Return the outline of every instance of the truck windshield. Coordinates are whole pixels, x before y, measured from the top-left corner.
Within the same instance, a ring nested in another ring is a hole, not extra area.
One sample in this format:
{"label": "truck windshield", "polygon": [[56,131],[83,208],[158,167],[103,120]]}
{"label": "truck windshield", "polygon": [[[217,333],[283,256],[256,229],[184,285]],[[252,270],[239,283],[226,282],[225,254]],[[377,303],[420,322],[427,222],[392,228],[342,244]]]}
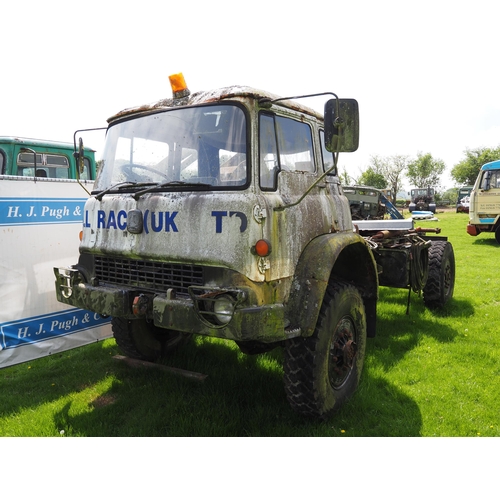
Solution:
{"label": "truck windshield", "polygon": [[238,105],[226,104],[173,109],[126,120],[111,126],[108,130],[101,169],[94,187],[95,191],[102,191],[120,183],[130,183],[131,189],[135,183],[142,186],[146,183],[157,184],[159,189],[191,190],[198,184],[210,189],[225,189],[245,186],[247,182],[247,133],[245,113]]}
{"label": "truck windshield", "polygon": [[416,196],[432,196],[434,193],[434,189],[430,188],[428,189],[418,189],[412,190],[413,195]]}

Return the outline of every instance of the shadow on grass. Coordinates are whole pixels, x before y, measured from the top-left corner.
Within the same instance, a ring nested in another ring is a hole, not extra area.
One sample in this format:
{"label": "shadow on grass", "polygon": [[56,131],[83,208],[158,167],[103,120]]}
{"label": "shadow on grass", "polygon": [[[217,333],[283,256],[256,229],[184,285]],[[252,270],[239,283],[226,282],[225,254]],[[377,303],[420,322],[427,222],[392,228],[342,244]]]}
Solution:
{"label": "shadow on grass", "polygon": [[[258,356],[243,355],[232,342],[198,337],[189,345],[162,362],[167,365],[206,374],[208,378],[201,383],[155,369],[132,368],[112,357],[120,352],[112,339],[5,369],[0,371],[0,416],[8,427],[9,418],[15,419],[18,412],[31,410],[35,419],[38,406],[54,406],[53,425],[67,436],[341,436],[419,436],[423,420],[417,404],[399,389],[372,372],[367,364],[382,365],[389,369],[418,343],[418,335],[423,335],[428,321],[405,315],[405,302],[402,310],[392,317],[379,319],[379,331],[375,339],[369,339],[367,360],[358,391],[338,412],[325,422],[304,418],[290,410],[283,387],[282,353],[280,349]],[[96,395],[85,409],[77,398],[82,393],[91,390],[105,380],[111,380],[108,389],[95,390]],[[434,335],[444,338],[455,333],[433,327]]]}
{"label": "shadow on grass", "polygon": [[[409,313],[406,315],[406,300],[408,292],[389,288],[381,289],[379,307],[380,313],[377,319],[377,336],[373,339],[369,339],[369,346],[374,352],[377,359],[387,370],[396,364],[427,337],[431,337],[441,343],[453,342],[459,333],[456,329],[452,328],[439,319],[449,317],[461,317],[468,318],[474,314],[474,309],[469,301],[452,298],[442,309],[428,309],[424,304],[422,298],[412,293]],[[393,307],[388,307],[389,302]]]}
{"label": "shadow on grass", "polygon": [[66,435],[93,436],[415,436],[419,434],[422,423],[420,412],[415,402],[382,379],[369,376],[365,370],[359,390],[341,410],[327,421],[307,419],[295,414],[288,405],[283,388],[282,353],[279,349],[263,355],[253,356],[243,355],[229,343],[200,338],[172,357],[166,364],[208,374],[206,381],[199,383],[157,370],[145,368],[131,368],[113,360],[116,380],[112,387],[93,402],[91,411],[72,415],[71,404],[67,404],[53,415],[57,428],[66,429]]}
{"label": "shadow on grass", "polygon": [[494,234],[495,233],[491,233],[491,237],[489,238],[475,238],[472,243],[474,245],[482,246],[486,246],[499,247],[499,245],[496,240]]}
{"label": "shadow on grass", "polygon": [[433,309],[431,312],[432,316],[439,318],[451,317],[456,318],[466,318],[474,316],[475,310],[471,302],[472,301],[461,299],[453,298],[441,309]]}
{"label": "shadow on grass", "polygon": [[107,340],[20,364],[5,368],[0,370],[0,390],[2,394],[0,401],[0,417],[4,417],[27,407],[35,408],[40,405],[56,401],[73,393],[77,393],[95,385],[106,377],[111,372],[112,362],[112,356],[120,352],[112,340]]}
{"label": "shadow on grass", "polygon": [[453,297],[445,304],[443,308],[430,309],[425,306],[422,296],[411,291],[409,311],[407,315],[407,309],[408,291],[404,289],[381,287],[379,297],[379,310],[384,311],[384,304],[392,304],[391,314],[397,317],[413,319],[416,317],[423,316],[426,311],[432,316],[437,317],[468,317],[474,315],[474,308],[471,301]]}
{"label": "shadow on grass", "polygon": [[[162,362],[167,365],[206,374],[208,378],[202,384],[155,369],[132,368],[112,357],[120,353],[113,340],[87,346],[28,363],[33,367],[28,370],[26,364],[0,371],[1,384],[15,384],[17,394],[1,398],[0,416],[5,419],[23,409],[32,409],[35,415],[38,406],[50,403],[55,407],[53,418],[54,425],[68,436],[416,436],[421,433],[422,418],[418,404],[376,371],[380,366],[386,374],[429,335],[441,343],[452,342],[458,333],[439,319],[448,316],[470,316],[474,311],[467,301],[453,299],[443,311],[428,311],[420,298],[413,294],[411,299],[410,314],[406,315],[406,291],[383,288],[376,338],[368,340],[367,358],[359,389],[350,401],[326,422],[303,418],[290,410],[283,387],[282,353],[280,349],[258,356],[243,355],[232,342],[196,337],[192,343]],[[108,390],[98,391],[84,412],[76,404],[76,395],[110,377],[112,382]]]}

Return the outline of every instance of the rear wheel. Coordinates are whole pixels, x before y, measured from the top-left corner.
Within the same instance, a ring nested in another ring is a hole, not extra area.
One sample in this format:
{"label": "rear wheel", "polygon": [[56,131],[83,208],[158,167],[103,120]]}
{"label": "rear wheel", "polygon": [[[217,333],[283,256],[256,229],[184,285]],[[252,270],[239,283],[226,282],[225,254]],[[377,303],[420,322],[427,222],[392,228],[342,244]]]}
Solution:
{"label": "rear wheel", "polygon": [[455,261],[453,248],[450,242],[442,241],[432,241],[432,245],[429,249],[429,253],[428,276],[426,284],[423,290],[423,297],[425,305],[431,308],[436,308],[443,307],[453,294],[455,279]]}
{"label": "rear wheel", "polygon": [[175,350],[186,343],[193,335],[159,328],[145,320],[128,320],[121,318],[112,318],[112,331],[117,344],[124,353],[126,355],[132,358],[150,361],[153,361]]}
{"label": "rear wheel", "polygon": [[329,284],[323,302],[315,330],[311,337],[289,339],[285,344],[284,371],[285,389],[289,403],[294,410],[304,415],[325,418],[339,408],[355,391],[358,385],[363,365],[366,345],[366,316],[363,301],[358,290],[353,286],[343,283]]}

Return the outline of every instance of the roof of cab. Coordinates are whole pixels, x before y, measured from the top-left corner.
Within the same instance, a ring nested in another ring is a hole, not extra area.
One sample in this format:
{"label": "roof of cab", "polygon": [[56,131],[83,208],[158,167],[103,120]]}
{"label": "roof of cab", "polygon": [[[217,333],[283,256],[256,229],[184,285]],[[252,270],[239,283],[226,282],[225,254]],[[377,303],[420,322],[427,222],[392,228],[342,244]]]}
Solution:
{"label": "roof of cab", "polygon": [[[238,98],[252,98],[258,100],[263,99],[269,102],[278,99],[283,99],[279,96],[265,91],[245,86],[231,86],[213,90],[197,92],[178,99],[170,98],[164,99],[153,103],[125,109],[114,115],[107,120],[109,124],[115,121],[132,115],[164,110],[171,108],[182,106],[188,106],[212,103],[227,99]],[[289,100],[282,100],[277,104],[314,117],[319,120],[323,120],[323,115],[316,111],[295,101]]]}
{"label": "roof of cab", "polygon": [[[33,146],[39,148],[48,148],[69,149],[74,150],[74,144],[70,142],[65,142],[49,140],[27,138],[11,136],[0,136],[0,144],[14,144],[26,146]],[[92,148],[85,147],[85,151],[95,152]]]}
{"label": "roof of cab", "polygon": [[485,164],[482,166],[481,170],[496,170],[500,169],[500,160],[496,160]]}

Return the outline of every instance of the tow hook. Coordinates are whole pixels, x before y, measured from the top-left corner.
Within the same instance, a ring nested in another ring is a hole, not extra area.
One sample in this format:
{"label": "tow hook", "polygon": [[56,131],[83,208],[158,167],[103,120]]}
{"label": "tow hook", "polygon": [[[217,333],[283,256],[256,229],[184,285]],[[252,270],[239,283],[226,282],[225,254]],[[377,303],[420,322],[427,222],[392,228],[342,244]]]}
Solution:
{"label": "tow hook", "polygon": [[136,316],[142,316],[146,314],[148,307],[148,298],[145,294],[141,294],[139,295],[134,297],[132,305],[132,313]]}

